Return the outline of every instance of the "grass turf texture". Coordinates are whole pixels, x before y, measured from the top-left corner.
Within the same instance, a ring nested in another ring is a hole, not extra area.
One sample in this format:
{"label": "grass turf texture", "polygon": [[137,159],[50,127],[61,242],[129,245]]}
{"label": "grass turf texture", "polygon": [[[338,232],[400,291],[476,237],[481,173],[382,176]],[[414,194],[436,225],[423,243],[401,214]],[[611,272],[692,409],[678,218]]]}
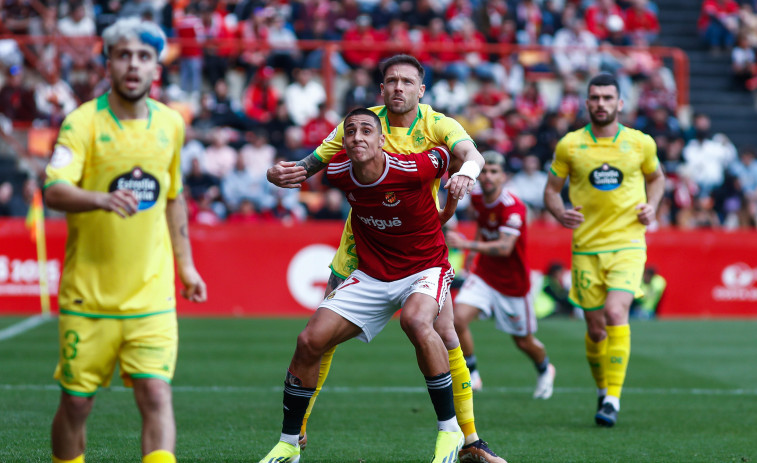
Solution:
{"label": "grass turf texture", "polygon": [[[584,322],[572,320],[543,320],[537,336],[545,343],[557,371],[555,395],[547,402],[530,399],[536,373],[524,355],[516,351],[511,341],[486,321],[473,324],[484,390],[474,396],[479,435],[511,463],[578,462],[757,462],[757,379],[756,321],[662,321],[633,323],[631,361],[618,424],[614,429],[597,428],[593,421],[596,399],[583,348]],[[174,385],[174,401],[178,433],[177,452],[178,462],[257,462],[278,440],[282,415],[282,382],[298,334],[306,320],[244,319],[181,319],[179,359]],[[309,446],[302,454],[302,463],[427,462],[433,453],[435,416],[411,347],[395,320],[370,346],[354,340],[338,348],[329,378],[308,426]],[[0,343],[0,463],[50,462],[49,428],[60,394],[51,377],[57,357],[55,320]],[[116,376],[110,389],[100,390],[88,423],[87,462],[139,462],[140,420],[131,394]],[[22,319],[3,318],[1,327]]]}

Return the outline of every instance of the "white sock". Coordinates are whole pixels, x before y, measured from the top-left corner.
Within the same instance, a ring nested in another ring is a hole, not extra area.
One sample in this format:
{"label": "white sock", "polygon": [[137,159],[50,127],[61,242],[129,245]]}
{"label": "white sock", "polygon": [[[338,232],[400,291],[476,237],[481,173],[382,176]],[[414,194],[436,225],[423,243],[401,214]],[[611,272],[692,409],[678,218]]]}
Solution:
{"label": "white sock", "polygon": [[616,411],[620,411],[620,399],[617,397],[609,395],[608,395],[604,398],[603,403],[609,403],[614,407]]}
{"label": "white sock", "polygon": [[291,435],[282,433],[279,440],[290,444],[294,446],[298,446],[299,436],[298,434]]}
{"label": "white sock", "polygon": [[450,419],[445,421],[438,421],[438,430],[448,432],[461,432],[461,429],[458,424],[456,417]]}
{"label": "white sock", "polygon": [[607,395],[607,388],[599,388],[598,387],[597,392],[598,397],[602,397]]}

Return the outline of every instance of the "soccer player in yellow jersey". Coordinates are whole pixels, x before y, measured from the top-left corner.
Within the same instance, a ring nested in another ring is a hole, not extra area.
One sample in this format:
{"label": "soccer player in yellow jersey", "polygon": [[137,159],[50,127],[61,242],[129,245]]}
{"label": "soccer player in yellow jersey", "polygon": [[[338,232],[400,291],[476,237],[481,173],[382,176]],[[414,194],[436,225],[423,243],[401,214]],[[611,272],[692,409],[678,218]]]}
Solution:
{"label": "soccer player in yellow jersey", "polygon": [[117,363],[125,385],[134,387],[135,400],[142,417],[142,462],[147,463],[174,463],[175,431],[170,383],[174,372],[178,343],[174,273],[174,259],[183,287],[182,295],[194,303],[206,300],[206,287],[194,265],[188,236],[186,206],[181,193],[180,152],[184,139],[184,126],[180,114],[146,97],[152,83],[159,75],[159,57],[167,40],[158,25],[134,18],[119,20],[103,32],[103,38],[112,91],[79,107],[64,120],[52,158],[46,170],[45,199],[49,207],[67,212],[68,236],[59,296],[59,359],[55,374],[62,390],[59,407],[52,423],[52,462],[57,463],[84,463],[85,425],[99,387],[109,385]]}
{"label": "soccer player in yellow jersey", "polygon": [[[572,250],[572,284],[569,296],[571,303],[583,309],[587,328],[585,342],[587,359],[598,389],[598,408],[594,421],[601,426],[612,427],[617,421],[621,394],[630,355],[629,309],[633,299],[641,295],[641,281],[646,259],[645,229],[653,222],[664,188],[664,177],[658,162],[655,143],[650,136],[618,124],[618,114],[623,107],[616,78],[609,74],[601,74],[589,80],[586,104],[591,121],[586,127],[567,134],[558,143],[544,195],[546,207],[563,226],[573,229]],[[571,207],[567,209],[559,195],[568,177]]]}
{"label": "soccer player in yellow jersey", "polygon": [[[424,69],[414,57],[407,55],[395,55],[381,64],[383,80],[380,86],[385,105],[369,108],[381,118],[386,151],[404,154],[422,151],[441,145],[447,146],[453,154],[453,172],[456,164],[459,169],[446,184],[450,197],[459,199],[471,190],[483,164],[483,159],[469,136],[457,121],[433,110],[429,105],[419,104],[425,90],[423,83]],[[486,442],[479,438],[475,427],[470,376],[454,327],[451,301],[447,298],[444,307],[434,325],[448,351],[453,384],[456,415],[466,440],[460,455],[460,461],[484,461],[490,463],[505,463],[503,459],[490,450]],[[342,149],[343,123],[340,123],[315,151],[299,162],[281,162],[269,169],[268,180],[280,187],[296,188],[307,178],[327,166],[332,157]],[[328,282],[325,294],[329,294],[357,268],[357,257],[349,219],[348,219],[336,254],[331,265],[332,274]],[[308,416],[329,370],[334,349],[323,356],[318,384],[305,418],[300,445],[304,447],[307,441],[305,432]],[[428,192],[436,198],[439,186],[438,181]]]}

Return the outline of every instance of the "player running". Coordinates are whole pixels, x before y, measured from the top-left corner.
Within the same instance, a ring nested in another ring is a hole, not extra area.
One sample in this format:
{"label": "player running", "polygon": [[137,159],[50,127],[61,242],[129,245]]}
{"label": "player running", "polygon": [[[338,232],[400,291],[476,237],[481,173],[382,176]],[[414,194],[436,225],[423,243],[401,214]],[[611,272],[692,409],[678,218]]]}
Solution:
{"label": "player running", "polygon": [[437,415],[438,431],[433,463],[454,462],[465,439],[455,417],[452,381],[446,348],[432,325],[443,307],[454,272],[448,261],[436,203],[428,193],[432,183],[446,172],[450,161],[450,153],[442,147],[416,154],[398,155],[381,150],[385,143],[379,117],[369,109],[359,108],[347,115],[344,121],[344,151],[335,155],[326,172],[330,183],[344,192],[352,208],[351,223],[360,260],[358,268],[341,284],[327,296],[298,337],[296,349],[288,370],[284,386],[284,417],[280,441],[260,462],[298,462],[300,452],[299,435],[305,413],[316,388],[322,355],[340,343],[356,337],[368,343],[383,329],[395,312],[401,308],[400,325],[415,348],[419,367],[425,378],[431,400]]}
{"label": "player running", "polygon": [[185,297],[196,302],[206,301],[206,286],[194,266],[188,234],[186,206],[181,194],[180,153],[184,138],[184,125],[180,115],[162,104],[146,98],[152,82],[159,77],[159,58],[167,40],[158,25],[136,19],[121,19],[105,30],[103,38],[112,90],[108,93],[84,104],[64,119],[53,155],[46,171],[45,198],[49,207],[67,212],[68,236],[59,295],[59,328],[60,358],[54,375],[62,389],[59,407],[52,423],[53,463],[84,463],[85,425],[99,387],[108,387],[117,363],[125,385],[131,386],[142,418],[142,461],[146,463],[174,463],[175,431],[170,383],[174,373],[178,343],[174,274],[174,256]]}
{"label": "player running", "polygon": [[[617,81],[611,74],[600,74],[589,81],[586,104],[591,121],[587,126],[564,136],[558,143],[544,194],[545,206],[563,226],[573,229],[572,248],[572,284],[569,296],[570,302],[584,310],[587,332],[585,338],[586,356],[597,387],[598,403],[595,421],[600,426],[612,427],[616,423],[620,404],[620,398],[630,356],[629,310],[633,299],[642,295],[641,281],[646,259],[645,229],[654,221],[657,207],[663,194],[665,180],[659,164],[653,139],[639,131],[622,126],[618,121],[618,114],[623,108]],[[571,207],[566,209],[560,194],[567,177],[571,178],[569,188]]]}
{"label": "player running", "polygon": [[[402,154],[424,151],[437,146],[446,146],[453,155],[452,170],[461,165],[459,171],[451,177],[445,186],[448,190],[448,198],[460,198],[471,190],[484,162],[470,137],[457,121],[433,110],[430,106],[418,103],[426,90],[423,81],[425,72],[422,66],[414,57],[407,55],[395,55],[382,64],[383,81],[380,86],[385,105],[368,108],[380,117],[387,151]],[[449,310],[443,310],[434,325],[447,348],[453,381],[456,416],[465,435],[465,445],[460,453],[461,461],[504,463],[476,433],[470,375],[454,327],[451,301],[448,297],[445,301]],[[268,180],[280,187],[298,188],[305,179],[326,167],[336,153],[342,149],[343,124],[339,124],[313,153],[298,162],[281,162],[268,170]],[[325,294],[329,294],[335,288],[359,265],[350,220],[347,219],[339,248],[330,266],[332,271]],[[303,449],[307,442],[306,424],[316,398],[328,374],[333,356],[333,349],[323,356],[318,383],[303,424],[300,443]],[[439,184],[438,180],[430,184],[428,192],[436,203]]]}
{"label": "player running", "polygon": [[481,390],[482,383],[474,353],[474,341],[468,325],[481,314],[494,319],[496,328],[511,335],[517,347],[532,360],[537,371],[537,383],[532,397],[546,400],[552,396],[555,372],[543,344],[534,336],[537,326],[530,289],[530,270],[526,253],[527,230],[525,205],[518,197],[504,189],[506,178],[504,167],[504,156],[495,152],[485,152],[485,165],[479,177],[479,187],[471,193],[471,202],[477,218],[477,232],[474,240],[467,240],[463,235],[451,231],[447,233],[447,246],[477,252],[477,259],[473,268],[455,299],[454,310],[455,325],[466,361],[471,373],[473,390]]}

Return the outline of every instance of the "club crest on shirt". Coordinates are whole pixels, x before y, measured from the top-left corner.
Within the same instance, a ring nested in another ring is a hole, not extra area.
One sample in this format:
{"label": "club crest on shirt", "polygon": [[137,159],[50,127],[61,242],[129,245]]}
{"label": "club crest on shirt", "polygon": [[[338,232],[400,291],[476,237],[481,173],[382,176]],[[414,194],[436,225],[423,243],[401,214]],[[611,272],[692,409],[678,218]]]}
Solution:
{"label": "club crest on shirt", "polygon": [[160,193],[160,183],[155,177],[144,171],[140,166],[135,166],[131,171],[118,176],[110,183],[109,190],[111,192],[118,190],[127,189],[134,192],[139,202],[138,210],[145,210],[155,205]]}
{"label": "club crest on shirt", "polygon": [[616,189],[622,184],[623,178],[623,173],[618,169],[606,163],[594,170],[589,174],[589,182],[596,188],[603,191],[610,191]]}
{"label": "club crest on shirt", "polygon": [[51,158],[50,163],[52,167],[57,169],[62,168],[68,165],[72,162],[73,158],[73,154],[69,148],[63,145],[57,145],[55,149]]}
{"label": "club crest on shirt", "polygon": [[322,141],[325,142],[323,143],[333,141],[336,136],[337,132],[337,128],[336,128],[332,130],[332,132]]}
{"label": "club crest on shirt", "polygon": [[487,222],[488,222],[488,225],[494,227],[498,225],[499,223],[498,217],[496,213],[492,211],[489,215]]}
{"label": "club crest on shirt", "polygon": [[395,192],[387,192],[385,195],[385,200],[381,203],[385,206],[390,207],[395,207],[402,201],[397,199]]}
{"label": "club crest on shirt", "polygon": [[424,146],[426,141],[424,134],[419,130],[415,130],[412,135],[413,139],[413,143],[415,147],[419,148]]}

